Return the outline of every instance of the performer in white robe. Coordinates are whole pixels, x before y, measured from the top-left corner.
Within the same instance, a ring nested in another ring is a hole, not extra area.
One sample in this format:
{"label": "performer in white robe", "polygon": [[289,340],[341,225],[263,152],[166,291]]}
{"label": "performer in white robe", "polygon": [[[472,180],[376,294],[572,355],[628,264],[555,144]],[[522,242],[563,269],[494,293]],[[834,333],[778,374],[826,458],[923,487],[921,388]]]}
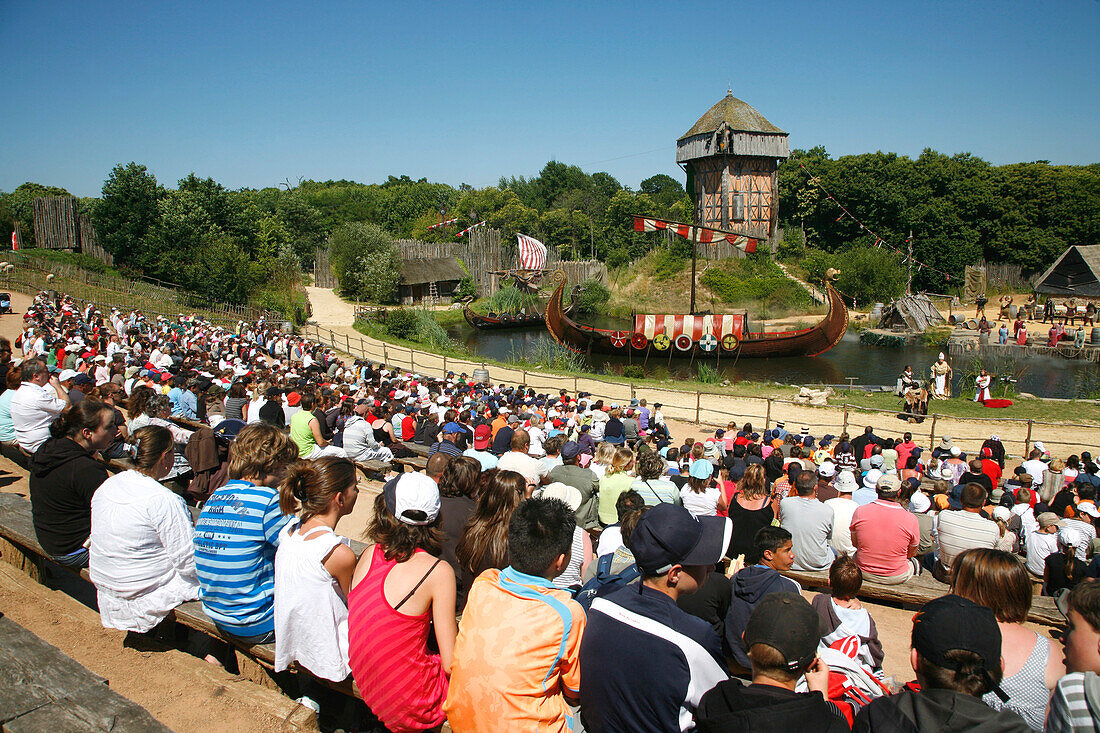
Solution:
{"label": "performer in white robe", "polygon": [[984,368],[975,380],[976,388],[974,402],[983,402],[991,398],[991,394],[989,389],[992,378]]}
{"label": "performer in white robe", "polygon": [[944,399],[949,398],[951,389],[950,384],[952,369],[946,360],[944,353],[940,351],[937,362],[932,365],[930,369],[931,389],[931,398]]}

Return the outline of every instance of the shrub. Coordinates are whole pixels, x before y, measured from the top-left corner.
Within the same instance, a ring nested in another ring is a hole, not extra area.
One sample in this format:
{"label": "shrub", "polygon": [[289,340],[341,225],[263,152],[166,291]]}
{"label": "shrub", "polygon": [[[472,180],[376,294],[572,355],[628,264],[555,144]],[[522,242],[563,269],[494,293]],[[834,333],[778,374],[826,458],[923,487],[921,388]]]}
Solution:
{"label": "shrub", "polygon": [[644,268],[655,280],[663,282],[669,280],[684,270],[688,260],[675,254],[670,249],[660,248],[653,251],[644,258]]}
{"label": "shrub", "polygon": [[697,364],[697,382],[708,384],[716,384],[721,382],[721,376],[716,368],[708,364],[701,362]]}
{"label": "shrub", "polygon": [[830,267],[834,267],[835,255],[819,250],[811,250],[802,258],[799,264],[806,274],[806,280],[812,284],[820,285],[827,271]]}
{"label": "shrub", "polygon": [[578,312],[582,314],[598,313],[602,308],[610,299],[610,292],[607,287],[597,280],[592,279],[581,282],[581,287],[577,302]]}
{"label": "shrub", "polygon": [[884,250],[871,247],[858,247],[838,254],[835,259],[837,268],[842,271],[836,283],[837,289],[854,298],[858,304],[868,304],[876,301],[887,302],[902,293],[905,287],[906,273],[897,256]]}
{"label": "shrub", "polygon": [[329,237],[330,256],[332,268],[340,283],[340,289],[345,296],[354,297],[371,302],[384,303],[396,302],[401,277],[400,260],[395,243],[390,235],[378,225],[352,222],[337,227]]}
{"label": "shrub", "polygon": [[801,230],[792,226],[784,227],[784,234],[777,247],[777,258],[785,262],[802,258],[806,253],[806,245]]}
{"label": "shrub", "polygon": [[779,268],[764,255],[734,260],[727,260],[709,266],[700,278],[700,282],[708,287],[712,293],[725,303],[747,306],[752,305],[762,306],[766,309],[789,309],[806,308],[811,305],[810,295],[800,285],[787,277]]}
{"label": "shrub", "polygon": [[645,379],[645,373],[644,368],[640,365],[631,364],[623,366],[622,371],[622,377],[630,379]]}

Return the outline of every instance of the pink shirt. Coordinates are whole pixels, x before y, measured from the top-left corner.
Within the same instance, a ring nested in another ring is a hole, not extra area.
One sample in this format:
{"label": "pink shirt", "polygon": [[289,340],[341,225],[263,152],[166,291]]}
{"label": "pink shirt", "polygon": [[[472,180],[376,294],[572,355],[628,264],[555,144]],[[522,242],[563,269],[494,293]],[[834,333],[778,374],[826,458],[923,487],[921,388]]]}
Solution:
{"label": "pink shirt", "polygon": [[920,532],[917,518],[896,502],[878,500],[856,509],[851,522],[852,543],[856,549],[855,561],[861,570],[883,576],[895,576],[907,573],[908,551],[919,544]]}

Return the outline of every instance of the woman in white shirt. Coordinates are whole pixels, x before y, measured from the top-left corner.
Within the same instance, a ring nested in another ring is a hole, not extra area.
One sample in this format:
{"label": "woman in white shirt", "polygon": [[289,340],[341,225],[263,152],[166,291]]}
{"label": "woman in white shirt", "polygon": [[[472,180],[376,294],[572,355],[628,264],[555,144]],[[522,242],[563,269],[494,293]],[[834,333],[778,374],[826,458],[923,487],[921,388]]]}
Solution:
{"label": "woman in white shirt", "polygon": [[723,497],[722,493],[713,479],[713,465],[707,459],[695,459],[690,466],[688,483],[679,491],[683,505],[694,516],[716,516],[719,510],[726,512],[728,508],[728,500]]}
{"label": "woman in white shirt", "polygon": [[282,528],[275,558],[274,602],[276,651],[275,672],[283,671],[295,661],[318,677],[338,682],[344,680],[351,672],[349,665],[347,596],[357,560],[348,540],[334,531],[339,520],[353,510],[358,493],[355,465],[347,458],[323,457],[314,461],[301,462],[289,472],[280,487],[280,508],[286,514],[301,513]]}
{"label": "woman in white shirt", "polygon": [[135,469],[111,476],[96,491],[91,502],[91,531],[89,553],[89,574],[97,592],[101,621],[104,627],[144,633],[154,628],[179,604],[198,598],[199,587],[193,553],[193,527],[190,514],[182,499],[158,482],[173,467],[175,447],[171,433],[161,426],[147,426],[133,433],[133,443],[136,447]]}

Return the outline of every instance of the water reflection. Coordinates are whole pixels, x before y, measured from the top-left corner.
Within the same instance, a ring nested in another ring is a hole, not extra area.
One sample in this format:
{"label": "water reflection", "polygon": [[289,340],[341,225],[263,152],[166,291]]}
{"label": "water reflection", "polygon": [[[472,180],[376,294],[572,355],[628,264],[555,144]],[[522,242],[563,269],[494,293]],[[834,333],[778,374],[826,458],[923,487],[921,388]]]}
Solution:
{"label": "water reflection", "polygon": [[[731,380],[771,381],[787,384],[847,384],[849,377],[855,377],[856,385],[893,385],[906,365],[911,365],[919,378],[927,379],[929,366],[935,361],[938,349],[916,344],[897,349],[865,346],[860,343],[858,334],[849,331],[833,349],[818,357],[759,359],[730,359],[708,360],[725,378]],[[1096,364],[1045,357],[1034,357],[1027,360],[1025,373],[1019,378],[1018,389],[1044,397],[1073,398],[1100,390],[1100,369]],[[450,328],[450,336],[474,352],[496,360],[504,360],[531,350],[538,342],[552,339],[546,331],[534,329],[494,331],[479,331],[464,324]],[[695,376],[695,363],[687,359],[651,356],[648,360],[592,354],[590,364],[596,371],[613,372],[622,365],[644,363],[647,375],[656,378],[687,378]],[[953,393],[970,392],[971,385],[962,385],[962,374],[967,364],[954,362]],[[624,327],[616,323],[606,323],[600,327]]]}

